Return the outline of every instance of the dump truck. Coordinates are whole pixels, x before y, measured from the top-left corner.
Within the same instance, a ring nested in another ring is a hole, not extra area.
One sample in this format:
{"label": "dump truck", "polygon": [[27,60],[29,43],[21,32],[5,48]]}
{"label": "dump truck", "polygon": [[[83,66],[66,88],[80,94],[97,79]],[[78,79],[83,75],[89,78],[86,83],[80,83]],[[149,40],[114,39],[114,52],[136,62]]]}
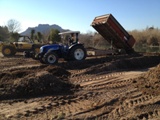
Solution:
{"label": "dump truck", "polygon": [[117,20],[116,20],[112,14],[107,14],[99,16],[98,16],[94,18],[93,22],[91,24],[92,27],[114,47],[112,48],[115,48],[128,54],[133,53],[134,51],[133,47],[135,43],[135,41],[134,37],[127,32]]}

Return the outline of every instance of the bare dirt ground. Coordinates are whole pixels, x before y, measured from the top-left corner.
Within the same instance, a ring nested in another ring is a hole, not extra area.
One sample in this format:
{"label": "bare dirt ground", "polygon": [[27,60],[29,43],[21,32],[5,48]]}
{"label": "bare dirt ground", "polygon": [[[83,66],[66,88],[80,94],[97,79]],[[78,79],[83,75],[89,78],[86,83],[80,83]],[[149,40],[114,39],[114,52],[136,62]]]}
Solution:
{"label": "bare dirt ground", "polygon": [[69,120],[137,120],[141,119],[146,120],[159,120],[160,118],[160,54],[144,54],[142,55],[134,55],[112,56],[92,58],[88,58],[84,61],[76,62],[77,61],[66,62],[62,60],[56,65],[51,66],[42,64],[37,61],[30,59],[26,59],[19,55],[9,58],[1,56],[0,59],[0,120],[62,120],[60,119]]}

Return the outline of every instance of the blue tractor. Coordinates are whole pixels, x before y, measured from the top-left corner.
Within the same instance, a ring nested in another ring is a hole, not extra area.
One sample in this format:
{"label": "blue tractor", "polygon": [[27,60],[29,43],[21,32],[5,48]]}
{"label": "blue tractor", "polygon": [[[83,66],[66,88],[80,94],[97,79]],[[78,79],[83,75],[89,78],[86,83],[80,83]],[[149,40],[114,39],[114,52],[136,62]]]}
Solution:
{"label": "blue tractor", "polygon": [[[42,63],[49,64],[53,64],[57,63],[59,58],[63,58],[68,61],[71,60],[75,60],[80,61],[85,59],[86,57],[86,51],[83,44],[79,43],[78,40],[78,36],[80,32],[78,31],[69,31],[67,32],[63,32],[59,33],[59,34],[63,40],[63,43],[65,40],[65,43],[57,44],[51,44],[45,45],[41,47],[40,48],[40,52],[37,56],[37,59]],[[67,38],[67,40],[65,39],[64,41],[64,38]],[[66,37],[63,36],[68,36],[68,38]]]}

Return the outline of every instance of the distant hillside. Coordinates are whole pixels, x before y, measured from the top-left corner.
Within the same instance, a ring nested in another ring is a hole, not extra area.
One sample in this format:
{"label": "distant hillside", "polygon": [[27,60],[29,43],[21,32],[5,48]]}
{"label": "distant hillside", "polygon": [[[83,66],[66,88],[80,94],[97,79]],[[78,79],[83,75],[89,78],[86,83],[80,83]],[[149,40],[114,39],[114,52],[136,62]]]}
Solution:
{"label": "distant hillside", "polygon": [[28,28],[23,32],[19,34],[24,35],[30,35],[32,29],[34,29],[36,34],[36,32],[46,33],[50,31],[52,29],[56,29],[60,31],[60,32],[67,31],[68,31],[68,29],[64,29],[61,27],[55,24],[51,25],[47,24],[39,24],[39,25],[35,27],[30,27]]}

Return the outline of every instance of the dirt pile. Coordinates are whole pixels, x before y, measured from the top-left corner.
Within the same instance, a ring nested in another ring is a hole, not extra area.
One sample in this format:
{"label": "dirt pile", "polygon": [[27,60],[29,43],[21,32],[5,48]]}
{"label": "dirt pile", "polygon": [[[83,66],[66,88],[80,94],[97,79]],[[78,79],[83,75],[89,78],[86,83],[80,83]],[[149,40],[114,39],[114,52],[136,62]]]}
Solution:
{"label": "dirt pile", "polygon": [[135,82],[136,87],[143,91],[143,93],[153,95],[160,95],[160,63],[159,65],[152,69],[147,72],[147,73],[136,79],[135,78],[134,84]]}
{"label": "dirt pile", "polygon": [[65,92],[70,90],[72,86],[73,85],[68,82],[66,82],[60,79],[59,79],[52,74],[46,71],[42,71],[40,72],[26,76],[23,78],[19,79],[15,81],[14,80],[13,89],[13,93],[14,93],[19,96],[29,96],[36,95],[53,94],[62,94],[65,90]]}
{"label": "dirt pile", "polygon": [[[72,61],[68,62],[64,61],[60,61],[57,65],[52,66],[48,65],[44,65],[31,59],[17,58],[6,58],[0,59],[0,70],[0,119],[11,120],[24,120],[22,119],[30,120],[45,119],[43,120],[64,119],[84,119],[91,120],[89,119],[106,120],[137,120],[141,119],[154,120],[159,119],[160,115],[160,87],[159,83],[160,79],[160,64],[160,55],[130,55],[124,55],[122,56],[112,56],[93,58],[89,58],[84,61]],[[26,61],[27,63],[21,64]],[[24,97],[26,99],[20,99]],[[21,98],[19,99],[13,99],[15,98]]]}
{"label": "dirt pile", "polygon": [[59,66],[55,66],[49,65],[50,66],[45,66],[47,67],[43,69],[47,71],[50,73],[51,73],[51,74],[64,79],[65,78],[67,78],[67,76],[70,76],[70,72],[69,72],[65,69],[64,68]]}
{"label": "dirt pile", "polygon": [[0,86],[1,90],[0,95],[1,95],[1,99],[14,98],[33,96],[41,95],[58,94],[66,94],[69,92],[71,92],[71,89],[74,88],[75,85],[71,84],[67,79],[70,74],[69,72],[62,68],[57,66],[44,66],[42,65],[40,70],[38,66],[37,69],[27,69],[13,70],[7,71],[0,73]]}
{"label": "dirt pile", "polygon": [[105,62],[102,64],[98,64],[87,69],[86,73],[89,74],[94,74],[105,71],[107,72],[108,71],[117,71],[122,70],[139,69],[143,69],[147,67],[151,67],[156,65],[160,63],[160,57],[158,56],[142,56],[138,57],[128,58],[118,59],[114,58],[110,61],[108,62],[106,57],[106,62]]}

